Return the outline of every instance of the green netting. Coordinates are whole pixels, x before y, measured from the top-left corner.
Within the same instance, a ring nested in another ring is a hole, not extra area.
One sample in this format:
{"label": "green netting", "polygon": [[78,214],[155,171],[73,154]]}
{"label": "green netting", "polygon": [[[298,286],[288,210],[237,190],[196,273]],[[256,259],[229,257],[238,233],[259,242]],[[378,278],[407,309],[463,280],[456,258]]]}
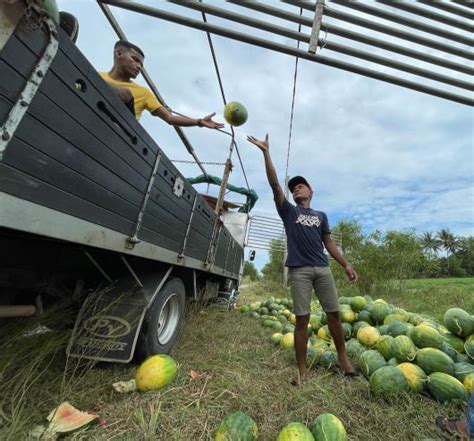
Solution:
{"label": "green netting", "polygon": [[[226,187],[229,190],[246,196],[247,200],[245,204],[241,207],[240,207],[238,211],[244,213],[249,213],[254,206],[258,198],[257,194],[253,189],[249,189],[242,187],[237,187],[233,185],[228,183]],[[192,184],[206,183],[215,185],[220,186],[222,182],[221,178],[209,175],[208,174],[208,178],[203,174],[193,178],[187,178],[187,181]]]}

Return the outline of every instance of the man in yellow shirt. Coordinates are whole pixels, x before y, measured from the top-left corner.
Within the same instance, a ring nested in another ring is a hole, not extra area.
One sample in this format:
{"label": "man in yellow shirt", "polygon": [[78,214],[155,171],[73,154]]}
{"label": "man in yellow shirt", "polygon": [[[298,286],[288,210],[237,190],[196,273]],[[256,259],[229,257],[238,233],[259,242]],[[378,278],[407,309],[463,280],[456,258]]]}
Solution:
{"label": "man in yellow shirt", "polygon": [[114,47],[114,64],[112,68],[109,72],[99,72],[103,79],[113,88],[120,98],[133,112],[138,120],[139,120],[144,110],[148,110],[152,115],[159,117],[171,125],[184,126],[194,126],[205,127],[213,129],[222,128],[224,125],[211,120],[215,113],[196,119],[173,114],[164,106],[160,103],[152,92],[147,88],[137,84],[130,79],[137,77],[142,70],[145,56],[142,50],[135,45],[123,40],[119,40]]}

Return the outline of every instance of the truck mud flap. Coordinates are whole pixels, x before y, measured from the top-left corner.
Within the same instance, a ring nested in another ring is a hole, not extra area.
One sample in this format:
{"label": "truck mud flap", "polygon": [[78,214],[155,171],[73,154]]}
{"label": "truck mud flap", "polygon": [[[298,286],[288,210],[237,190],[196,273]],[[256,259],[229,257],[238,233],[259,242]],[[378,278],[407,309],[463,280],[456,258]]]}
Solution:
{"label": "truck mud flap", "polygon": [[87,297],[77,318],[73,332],[66,351],[67,356],[102,361],[128,363],[132,360],[140,331],[148,306],[159,291],[169,275],[170,271],[165,271],[142,278],[143,287],[139,286],[134,279],[122,280],[105,289],[98,290]]}

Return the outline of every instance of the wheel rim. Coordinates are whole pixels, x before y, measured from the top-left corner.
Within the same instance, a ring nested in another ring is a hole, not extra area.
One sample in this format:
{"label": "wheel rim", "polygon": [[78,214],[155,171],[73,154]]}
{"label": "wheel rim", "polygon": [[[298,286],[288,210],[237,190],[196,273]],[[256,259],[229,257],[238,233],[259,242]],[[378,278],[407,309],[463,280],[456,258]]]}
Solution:
{"label": "wheel rim", "polygon": [[160,344],[165,345],[169,342],[173,335],[178,325],[180,316],[180,310],[179,306],[180,304],[178,294],[172,293],[168,298],[161,309],[158,322],[157,337]]}

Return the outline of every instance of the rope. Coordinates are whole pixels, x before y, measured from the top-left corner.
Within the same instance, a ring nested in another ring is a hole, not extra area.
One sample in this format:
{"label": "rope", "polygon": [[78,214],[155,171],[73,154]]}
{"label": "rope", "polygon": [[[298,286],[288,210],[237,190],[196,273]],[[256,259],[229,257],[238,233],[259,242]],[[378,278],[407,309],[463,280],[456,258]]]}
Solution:
{"label": "rope", "polygon": [[[184,160],[172,159],[171,162],[176,163],[182,163],[195,164],[198,162],[191,160]],[[206,162],[200,161],[201,164],[208,165],[215,165],[224,166],[225,164],[226,163],[218,162]]]}
{"label": "rope", "polygon": [[[297,56],[295,60],[295,65],[293,83],[292,99],[290,116],[289,131],[287,153],[286,165],[285,176],[286,181],[288,177],[289,161],[291,146],[292,133],[294,112],[295,103],[296,87],[297,78],[298,70],[298,65],[299,57]],[[298,31],[300,34],[302,25],[300,21],[298,28]],[[298,39],[297,44],[297,48],[299,50],[300,42]],[[300,8],[300,16],[302,16],[303,8]]]}
{"label": "rope", "polygon": [[[212,40],[210,33],[206,31],[208,41],[218,81],[220,90],[224,104],[225,106],[227,103],[222,80],[218,66],[217,59]],[[242,171],[247,188],[250,192],[250,187],[248,181],[243,163],[237,144],[235,140],[235,132],[233,127],[231,125],[231,130],[232,142],[235,148]],[[206,13],[201,12],[202,16],[204,22],[207,23]],[[202,4],[202,0],[198,0],[201,2]],[[227,131],[223,133],[228,133]],[[229,157],[230,160],[230,154]]]}

